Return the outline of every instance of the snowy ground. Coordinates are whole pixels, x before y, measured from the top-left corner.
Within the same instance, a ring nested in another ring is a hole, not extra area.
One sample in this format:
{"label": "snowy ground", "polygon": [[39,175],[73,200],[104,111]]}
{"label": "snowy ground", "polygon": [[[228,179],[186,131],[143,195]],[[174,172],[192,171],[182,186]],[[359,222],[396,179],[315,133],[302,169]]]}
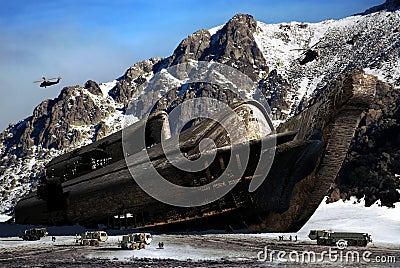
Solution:
{"label": "snowy ground", "polygon": [[[140,266],[160,267],[187,266],[211,267],[240,266],[277,266],[298,267],[299,263],[287,261],[281,262],[276,261],[260,262],[256,255],[267,246],[271,250],[290,252],[316,251],[318,255],[328,247],[317,246],[315,242],[308,239],[307,235],[311,229],[326,229],[336,231],[344,231],[367,232],[372,235],[373,243],[364,248],[350,247],[346,249],[361,252],[371,252],[372,256],[394,256],[397,262],[388,264],[352,263],[346,265],[324,261],[318,264],[312,263],[313,267],[399,267],[400,257],[400,203],[393,209],[382,207],[376,204],[368,208],[364,207],[363,201],[359,202],[353,200],[346,202],[341,201],[331,204],[322,203],[314,215],[309,221],[299,232],[290,234],[267,233],[259,234],[196,234],[192,233],[183,235],[171,234],[154,235],[152,243],[143,251],[121,250],[118,245],[121,236],[111,236],[106,243],[101,243],[100,247],[83,247],[75,244],[75,236],[56,236],[56,242],[52,242],[50,236],[38,241],[31,242],[23,241],[17,237],[0,238],[0,267],[27,267],[34,266],[51,256],[50,260],[46,260],[45,266],[57,265],[61,262],[69,266],[84,266],[96,262],[95,267],[107,267],[111,265],[123,266],[130,265],[132,261]],[[164,242],[165,248],[159,250],[157,242]],[[277,239],[279,235],[284,235],[285,241],[281,242]],[[291,234],[293,241],[288,241]],[[296,234],[298,239],[294,241]]]}
{"label": "snowy ground", "polygon": [[[272,267],[299,267],[301,263],[289,259],[288,255],[282,260],[278,260],[276,256],[271,259],[264,260],[260,259],[260,252],[264,252],[266,246],[269,250],[282,251],[288,254],[292,252],[315,252],[319,256],[330,247],[319,246],[308,240],[288,241],[278,242],[276,238],[270,238],[260,235],[238,234],[215,234],[199,235],[190,234],[186,235],[154,235],[152,243],[144,250],[123,250],[118,247],[119,236],[112,236],[106,243],[101,243],[99,247],[84,247],[76,244],[74,236],[57,236],[56,242],[52,242],[50,237],[46,237],[39,241],[33,242],[27,242],[15,237],[0,239],[0,267],[62,267],[66,266],[71,267],[107,267],[111,266],[126,267],[134,265],[138,267],[230,267],[258,267],[263,266]],[[344,251],[371,252],[371,260],[378,256],[393,257],[395,261],[400,260],[400,252],[399,248],[370,245],[365,248],[350,247]],[[354,261],[350,263],[331,262],[324,260],[318,262],[306,263],[315,267],[371,267],[369,263],[363,262],[359,263]],[[380,265],[374,263],[373,267],[399,267],[393,262]],[[159,249],[157,245],[162,240],[165,245],[164,249]]]}
{"label": "snowy ground", "polygon": [[308,222],[298,233],[299,237],[306,237],[310,229],[326,229],[334,231],[344,231],[365,232],[371,234],[374,243],[381,244],[393,244],[400,247],[400,203],[396,203],[395,208],[380,207],[378,202],[370,207],[364,207],[364,201],[357,202],[355,198],[350,199],[352,200],[346,202],[340,201],[330,204],[326,204],[322,202],[318,209]]}
{"label": "snowy ground", "polygon": [[10,216],[6,215],[1,215],[0,213],[0,222],[5,222],[11,218]]}
{"label": "snowy ground", "polygon": [[[346,202],[340,201],[330,204],[326,204],[324,200],[315,213],[306,224],[299,232],[291,234],[279,234],[271,233],[261,234],[261,236],[275,238],[280,235],[288,236],[297,234],[299,239],[308,240],[307,236],[310,229],[322,229],[336,231],[365,232],[371,234],[374,242],[380,245],[392,244],[400,247],[400,202],[394,208],[380,207],[378,202],[370,207],[364,207],[364,200],[357,201],[354,197],[351,200]],[[4,222],[11,218],[5,215],[0,215],[0,222]],[[67,233],[76,232],[74,228],[67,228]],[[56,226],[53,233],[60,233]],[[0,227],[3,229],[6,227]]]}

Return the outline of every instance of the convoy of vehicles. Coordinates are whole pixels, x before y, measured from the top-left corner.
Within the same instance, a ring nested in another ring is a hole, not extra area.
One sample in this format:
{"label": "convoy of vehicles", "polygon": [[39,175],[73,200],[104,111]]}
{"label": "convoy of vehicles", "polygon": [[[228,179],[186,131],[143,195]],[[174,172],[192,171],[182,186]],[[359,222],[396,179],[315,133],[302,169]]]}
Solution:
{"label": "convoy of vehicles", "polygon": [[33,229],[29,229],[25,230],[23,234],[18,237],[22,238],[24,240],[28,241],[32,241],[39,240],[43,237],[44,237],[48,235],[47,229],[45,228],[31,228]]}
{"label": "convoy of vehicles", "polygon": [[[152,235],[149,233],[130,233],[122,236],[122,240],[118,242],[121,249],[129,249],[136,250],[145,249],[152,241]],[[98,247],[100,244],[100,242],[105,242],[108,240],[108,236],[107,232],[103,231],[87,231],[78,236],[78,234],[75,238],[75,242],[83,246],[93,246]],[[39,239],[48,235],[46,228],[32,228],[24,231],[20,236],[23,240],[30,241],[41,240]],[[53,242],[55,241],[55,237],[53,237]]]}
{"label": "convoy of vehicles", "polygon": [[[351,232],[335,232],[328,230],[310,230],[308,237],[312,240],[316,240],[318,245],[339,245],[339,243],[345,243],[346,246],[367,246],[367,244],[372,242],[371,235],[367,233]],[[118,242],[121,249],[129,249],[136,250],[145,249],[152,241],[152,234],[143,232],[141,233],[132,233],[122,236],[122,240]],[[87,231],[76,237],[76,242],[83,246],[99,246],[101,242],[106,242],[108,239],[108,234],[104,231]],[[25,230],[20,236],[23,240],[30,241],[40,240],[43,237],[48,235],[46,228],[34,228]]]}
{"label": "convoy of vehicles", "polygon": [[348,246],[365,246],[372,241],[371,237],[368,233],[348,232],[335,232],[324,230],[311,230],[308,236],[312,240],[316,240],[318,245],[335,245],[341,241],[345,241]]}

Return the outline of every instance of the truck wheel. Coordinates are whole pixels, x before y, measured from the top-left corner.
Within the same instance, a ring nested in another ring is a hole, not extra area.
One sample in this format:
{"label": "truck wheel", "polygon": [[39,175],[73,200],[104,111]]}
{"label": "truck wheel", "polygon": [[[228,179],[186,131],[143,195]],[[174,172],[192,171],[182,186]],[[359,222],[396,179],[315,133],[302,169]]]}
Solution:
{"label": "truck wheel", "polygon": [[138,246],[139,245],[135,243],[133,244],[132,245],[132,250],[136,250],[139,249]]}
{"label": "truck wheel", "polygon": [[357,243],[358,246],[363,246],[363,244],[364,244],[362,240],[358,240]]}
{"label": "truck wheel", "polygon": [[98,247],[99,245],[99,241],[97,240],[93,240],[93,246]]}
{"label": "truck wheel", "polygon": [[83,246],[89,246],[90,244],[89,240],[86,240],[86,239],[82,241]]}
{"label": "truck wheel", "polygon": [[139,245],[139,249],[146,249],[146,244],[144,243],[140,243]]}

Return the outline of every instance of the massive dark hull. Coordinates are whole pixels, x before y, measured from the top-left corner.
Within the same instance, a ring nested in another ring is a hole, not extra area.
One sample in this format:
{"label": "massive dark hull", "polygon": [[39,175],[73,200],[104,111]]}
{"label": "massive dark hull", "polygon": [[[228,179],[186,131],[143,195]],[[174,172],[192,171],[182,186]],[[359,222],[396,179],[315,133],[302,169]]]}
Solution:
{"label": "massive dark hull", "polygon": [[[111,166],[63,183],[64,197],[62,209],[50,211],[46,200],[40,199],[34,193],[19,202],[16,221],[20,223],[25,223],[47,225],[57,225],[77,223],[87,226],[94,226],[99,223],[114,227],[168,229],[168,225],[182,226],[186,225],[185,230],[193,226],[193,230],[237,228],[243,228],[243,224],[248,226],[258,223],[249,220],[262,218],[271,211],[285,211],[289,205],[291,194],[299,176],[304,177],[310,173],[315,165],[323,144],[319,141],[309,141],[305,142],[294,141],[278,145],[276,156],[270,174],[261,186],[253,193],[249,193],[248,188],[251,177],[252,168],[245,172],[245,177],[233,179],[233,183],[240,180],[230,193],[218,200],[207,205],[191,208],[179,208],[165,204],[153,198],[147,194],[139,187],[131,176],[123,160]],[[237,219],[226,222],[212,219],[213,225],[196,226],[191,224],[197,222],[201,218],[208,219],[228,217]],[[308,166],[300,174],[292,175],[290,170],[304,166]],[[175,183],[184,183],[186,178],[179,178]],[[256,150],[257,144],[253,144],[252,150]],[[217,156],[225,156],[225,151]],[[131,217],[125,217],[128,213]]]}
{"label": "massive dark hull", "polygon": [[[339,92],[333,92],[325,99],[318,101],[312,106],[280,127],[281,134],[274,134],[254,140],[250,144],[250,160],[244,168],[239,158],[234,168],[245,169],[242,177],[233,177],[229,183],[237,184],[229,193],[216,201],[198,207],[179,207],[166,204],[153,198],[139,187],[131,175],[124,158],[108,163],[105,167],[81,173],[66,179],[59,179],[65,167],[64,163],[76,158],[74,154],[66,155],[52,162],[48,168],[53,167],[57,179],[48,178],[43,193],[34,193],[20,200],[15,209],[15,221],[22,224],[61,225],[78,223],[85,226],[95,226],[102,224],[112,228],[152,229],[163,231],[194,231],[220,229],[285,232],[299,230],[311,216],[320,203],[337,176],[363,111],[370,101],[375,89],[374,78],[356,72],[347,81]],[[159,145],[152,146],[147,152],[158,172],[175,184],[186,186],[197,186],[206,185],[223,172],[230,155],[236,152],[231,146],[222,144],[216,151],[215,161],[203,172],[186,173],[178,170],[169,163]],[[181,150],[188,152],[195,158],[198,151],[198,141],[205,137],[221,138],[216,126],[205,122],[182,135],[184,141]],[[261,185],[253,192],[249,192],[250,182],[257,176],[255,172],[257,164],[267,162],[265,155],[269,148],[260,149],[263,140],[269,141],[276,138],[275,157],[268,175]],[[100,144],[107,144],[107,138],[101,142],[82,149],[78,158],[83,159],[87,153],[94,152],[98,155]],[[108,138],[114,153],[121,155],[119,140],[115,135]],[[131,157],[139,156],[142,147],[131,152]],[[140,159],[133,161],[133,165],[141,165]],[[107,146],[102,146],[104,150],[107,154]],[[172,196],[179,193],[170,192]]]}

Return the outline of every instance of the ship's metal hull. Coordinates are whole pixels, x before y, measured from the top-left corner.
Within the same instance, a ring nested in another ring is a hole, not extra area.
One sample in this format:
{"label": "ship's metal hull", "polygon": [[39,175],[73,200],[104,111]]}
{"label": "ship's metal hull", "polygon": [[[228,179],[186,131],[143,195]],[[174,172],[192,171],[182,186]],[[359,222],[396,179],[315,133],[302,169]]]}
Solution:
{"label": "ship's metal hull", "polygon": [[[55,177],[47,179],[43,188],[19,201],[15,209],[15,221],[21,224],[58,225],[79,223],[84,226],[96,226],[100,224],[113,228],[151,229],[163,231],[193,231],[222,229],[283,232],[299,230],[312,215],[333,183],[341,167],[363,110],[368,106],[375,92],[376,78],[355,71],[344,83],[340,91],[327,92],[326,97],[319,100],[307,109],[278,128],[279,134],[273,134],[253,139],[250,144],[250,161],[243,166],[238,156],[233,168],[245,172],[241,177],[232,177],[227,183],[217,186],[222,188],[236,185],[225,195],[212,203],[191,207],[180,207],[166,204],[152,197],[142,189],[132,177],[131,166],[142,167],[142,153],[144,148],[132,146],[133,150],[127,152],[131,161],[126,160],[123,156],[120,134],[115,134],[105,139],[54,160],[48,166],[48,173]],[[216,157],[209,167],[200,172],[184,172],[175,168],[166,158],[160,144],[160,133],[168,133],[163,130],[165,116],[156,118],[158,136],[152,134],[151,143],[157,143],[147,151],[152,163],[160,174],[174,184],[190,187],[197,186],[204,186],[203,191],[213,191],[207,185],[220,175],[226,168],[229,157],[236,154],[236,148],[224,143],[227,139],[223,137],[223,132],[209,122],[185,132],[181,149],[195,159],[199,151],[199,140],[205,137],[211,137],[217,141]],[[249,186],[253,179],[259,179],[256,169],[258,163],[268,165],[268,149],[261,146],[263,140],[275,148],[275,156],[265,181],[253,192],[249,192]],[[71,163],[81,163],[79,167],[83,167],[88,156],[95,157],[102,155],[110,156],[111,162],[100,168],[90,171],[83,169],[77,173],[71,174],[65,171]],[[142,178],[148,176],[144,168],[138,169],[135,175]],[[129,133],[134,138],[136,130],[147,126],[138,123]],[[257,104],[245,103],[246,109],[257,109]],[[179,197],[180,193],[171,191],[169,195]],[[242,102],[235,107],[244,107]]]}
{"label": "ship's metal hull", "polygon": [[[206,205],[192,208],[180,208],[165,204],[151,197],[140,188],[130,174],[125,162],[121,161],[105,168],[62,184],[64,200],[60,209],[51,211],[46,200],[40,199],[34,193],[18,202],[16,222],[43,225],[59,225],[77,223],[87,226],[102,224],[117,228],[141,228],[163,230],[178,230],[182,227],[186,230],[229,229],[245,229],[261,230],[267,215],[284,211],[289,207],[292,193],[295,186],[300,180],[313,172],[323,147],[322,142],[318,141],[291,141],[278,145],[274,163],[269,174],[260,187],[255,192],[251,193],[247,190],[255,167],[249,167],[243,178],[232,178],[231,183],[238,183],[228,194],[216,201]],[[203,174],[198,176],[176,179],[174,183],[189,183],[196,179],[201,179]],[[229,152],[225,151],[216,156],[225,158]],[[257,149],[257,142],[251,146],[252,153]],[[295,169],[302,169],[301,173],[292,174]]]}

